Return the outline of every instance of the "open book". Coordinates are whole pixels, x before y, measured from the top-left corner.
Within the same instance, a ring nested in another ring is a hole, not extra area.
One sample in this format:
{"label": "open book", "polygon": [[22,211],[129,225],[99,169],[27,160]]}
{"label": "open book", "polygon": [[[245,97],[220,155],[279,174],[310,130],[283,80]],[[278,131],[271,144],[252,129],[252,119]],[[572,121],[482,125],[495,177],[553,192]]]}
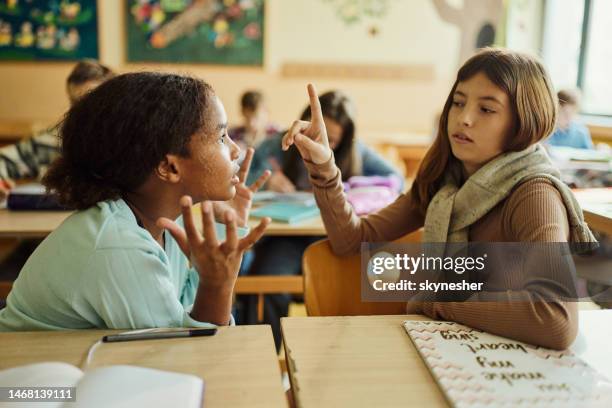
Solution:
{"label": "open book", "polygon": [[34,401],[15,403],[21,399],[6,399],[8,395],[3,395],[5,402],[0,401],[0,407],[90,407],[95,408],[100,407],[185,407],[194,408],[202,406],[204,387],[203,379],[195,376],[140,367],[119,365],[97,368],[85,373],[71,365],[59,362],[45,362],[16,367],[0,371],[0,387],[22,388],[27,387],[37,387],[41,390],[51,387],[75,387],[70,394],[63,392],[63,400],[43,403]]}
{"label": "open book", "polygon": [[612,407],[612,383],[568,350],[563,351],[551,350],[490,334],[454,322],[426,321],[404,321],[404,327],[450,404],[455,407],[512,407],[516,406],[533,407]]}

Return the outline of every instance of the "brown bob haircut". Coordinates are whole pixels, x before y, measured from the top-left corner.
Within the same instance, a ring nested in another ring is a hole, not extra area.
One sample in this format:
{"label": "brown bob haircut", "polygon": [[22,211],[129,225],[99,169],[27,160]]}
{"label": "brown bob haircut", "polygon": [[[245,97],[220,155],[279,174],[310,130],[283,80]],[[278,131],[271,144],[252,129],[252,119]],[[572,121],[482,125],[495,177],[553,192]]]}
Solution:
{"label": "brown bob haircut", "polygon": [[492,82],[507,94],[511,103],[514,127],[505,145],[506,152],[523,150],[545,138],[554,130],[557,112],[557,99],[550,79],[541,62],[535,57],[521,53],[499,48],[485,48],[467,60],[458,72],[457,77],[445,103],[439,122],[437,135],[434,142],[421,163],[411,190],[413,205],[424,215],[431,199],[442,185],[444,177],[451,164],[459,162],[452,154],[447,130],[449,112],[458,83],[468,80],[478,73],[483,73]]}

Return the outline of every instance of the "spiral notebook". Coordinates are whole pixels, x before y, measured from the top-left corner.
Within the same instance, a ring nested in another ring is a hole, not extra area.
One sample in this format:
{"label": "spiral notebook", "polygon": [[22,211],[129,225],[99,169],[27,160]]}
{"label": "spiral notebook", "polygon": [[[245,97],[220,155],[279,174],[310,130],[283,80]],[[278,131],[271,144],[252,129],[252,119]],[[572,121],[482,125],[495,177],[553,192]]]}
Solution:
{"label": "spiral notebook", "polygon": [[455,407],[566,407],[612,407],[612,383],[568,350],[561,351],[546,349],[487,333],[453,322],[427,321],[404,321],[404,327],[450,404]]}

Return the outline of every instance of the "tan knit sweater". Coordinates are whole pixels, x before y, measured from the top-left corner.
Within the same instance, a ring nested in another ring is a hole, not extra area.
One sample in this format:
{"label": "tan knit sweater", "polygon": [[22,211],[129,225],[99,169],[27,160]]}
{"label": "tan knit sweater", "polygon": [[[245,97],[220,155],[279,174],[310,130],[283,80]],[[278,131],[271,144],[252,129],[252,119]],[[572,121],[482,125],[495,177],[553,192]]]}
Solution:
{"label": "tan knit sweater", "polygon": [[[411,302],[408,306],[408,313],[421,313],[435,319],[456,321],[485,331],[549,348],[564,349],[572,343],[577,333],[578,321],[577,304],[573,302],[547,302],[539,301],[523,302],[511,301],[498,296],[496,302]],[[424,226],[424,218],[412,208],[410,193],[401,195],[396,201],[381,211],[361,218],[356,215],[345,199],[339,170],[331,159],[323,164],[306,163],[317,202],[334,252],[341,255],[359,252],[361,242],[386,242],[395,240]],[[520,185],[504,200],[469,228],[469,240],[483,242],[567,242],[569,233],[569,228],[566,210],[558,190],[546,179],[536,178]],[[500,282],[500,288],[516,287],[516,282]],[[512,280],[512,273],[505,277]]]}

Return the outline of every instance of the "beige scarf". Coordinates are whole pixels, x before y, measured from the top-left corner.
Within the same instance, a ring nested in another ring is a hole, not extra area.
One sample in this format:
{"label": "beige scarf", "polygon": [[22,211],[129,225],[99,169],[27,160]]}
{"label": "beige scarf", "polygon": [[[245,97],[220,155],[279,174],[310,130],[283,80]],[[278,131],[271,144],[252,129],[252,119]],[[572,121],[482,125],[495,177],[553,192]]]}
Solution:
{"label": "beige scarf", "polygon": [[[511,193],[516,186],[533,178],[542,177],[550,180],[560,193],[568,214],[570,230],[570,242],[584,244],[597,243],[595,238],[584,221],[582,210],[568,186],[560,180],[560,173],[553,165],[543,148],[537,144],[522,151],[505,153],[492,160],[477,171],[459,187],[460,169],[454,168],[445,177],[444,184],[432,199],[427,209],[425,220],[424,242],[468,242],[468,227],[479,220]],[[586,248],[593,248],[587,244]]]}

